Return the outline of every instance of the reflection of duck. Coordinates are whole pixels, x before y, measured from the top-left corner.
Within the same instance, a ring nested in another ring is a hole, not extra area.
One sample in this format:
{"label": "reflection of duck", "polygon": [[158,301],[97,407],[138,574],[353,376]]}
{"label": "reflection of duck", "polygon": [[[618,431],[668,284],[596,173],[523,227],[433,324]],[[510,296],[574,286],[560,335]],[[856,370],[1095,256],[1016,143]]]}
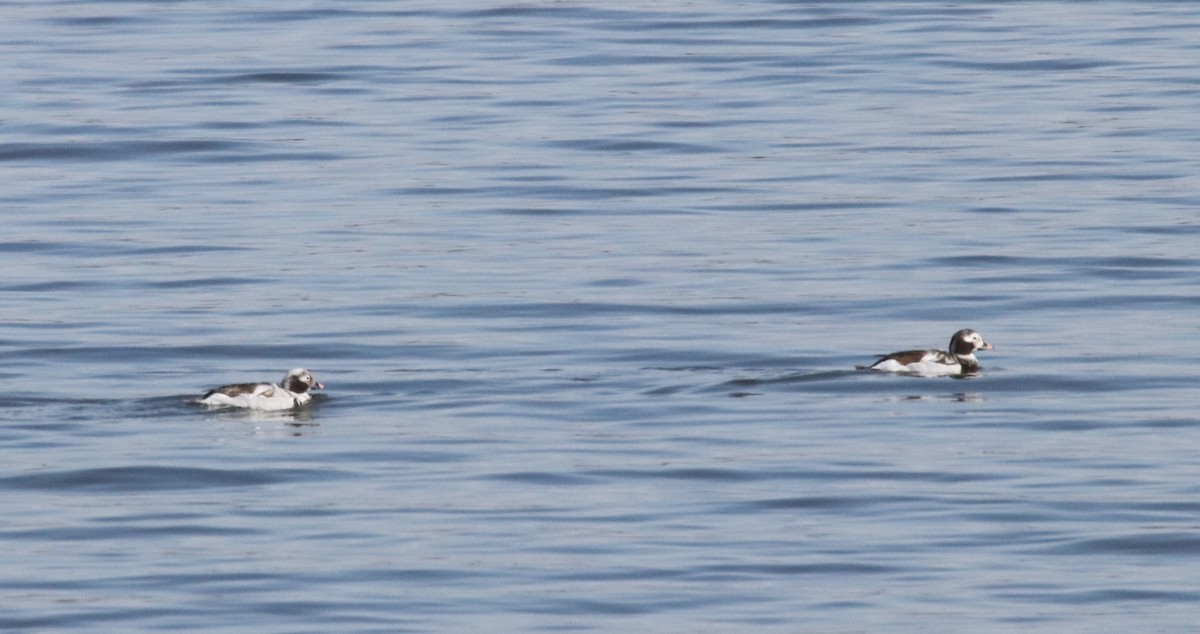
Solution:
{"label": "reflection of duck", "polygon": [[312,398],[310,389],[323,389],[323,385],[316,382],[311,373],[305,369],[297,368],[288,372],[279,385],[264,382],[258,383],[231,384],[212,389],[205,393],[198,403],[214,407],[236,407],[257,410],[272,411],[292,409],[309,403]]}
{"label": "reflection of duck", "polygon": [[890,372],[903,372],[928,376],[938,376],[967,374],[979,371],[980,365],[973,353],[978,350],[992,350],[993,346],[983,341],[981,335],[974,330],[964,329],[955,333],[952,337],[948,351],[936,350],[911,350],[884,355],[870,367],[858,366],[859,368]]}

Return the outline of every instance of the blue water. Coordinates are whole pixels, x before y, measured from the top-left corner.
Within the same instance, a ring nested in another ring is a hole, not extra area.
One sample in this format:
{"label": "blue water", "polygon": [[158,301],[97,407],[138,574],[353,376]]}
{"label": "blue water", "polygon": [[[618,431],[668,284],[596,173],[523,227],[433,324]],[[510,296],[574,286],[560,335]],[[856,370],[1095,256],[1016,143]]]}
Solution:
{"label": "blue water", "polygon": [[[413,632],[492,631],[745,632],[1178,632],[1200,622],[1200,419],[1196,412],[1200,292],[1200,5],[1177,2],[483,3],[0,2],[0,379],[0,500],[0,629],[9,632]],[[994,347],[974,379],[925,379],[854,372],[880,352],[942,345],[961,327],[977,328]],[[277,378],[302,365],[328,387],[312,409],[280,414],[208,411],[185,402],[216,384]]]}

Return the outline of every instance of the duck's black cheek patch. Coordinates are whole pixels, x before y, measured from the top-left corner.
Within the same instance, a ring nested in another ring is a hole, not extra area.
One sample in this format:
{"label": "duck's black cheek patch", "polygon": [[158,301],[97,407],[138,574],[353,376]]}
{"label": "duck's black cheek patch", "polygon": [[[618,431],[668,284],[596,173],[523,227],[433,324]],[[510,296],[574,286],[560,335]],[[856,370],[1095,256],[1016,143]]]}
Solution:
{"label": "duck's black cheek patch", "polygon": [[951,348],[951,352],[956,355],[967,355],[972,354],[977,348],[973,342],[956,336],[952,342]]}

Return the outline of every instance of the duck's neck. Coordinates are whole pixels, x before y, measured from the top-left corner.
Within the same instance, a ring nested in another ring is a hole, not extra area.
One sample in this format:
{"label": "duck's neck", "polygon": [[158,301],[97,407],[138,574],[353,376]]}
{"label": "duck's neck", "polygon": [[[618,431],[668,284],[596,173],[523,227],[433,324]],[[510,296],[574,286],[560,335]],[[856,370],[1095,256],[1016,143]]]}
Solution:
{"label": "duck's neck", "polygon": [[976,357],[972,354],[956,354],[955,356],[961,367],[963,373],[978,371],[980,369],[980,365]]}

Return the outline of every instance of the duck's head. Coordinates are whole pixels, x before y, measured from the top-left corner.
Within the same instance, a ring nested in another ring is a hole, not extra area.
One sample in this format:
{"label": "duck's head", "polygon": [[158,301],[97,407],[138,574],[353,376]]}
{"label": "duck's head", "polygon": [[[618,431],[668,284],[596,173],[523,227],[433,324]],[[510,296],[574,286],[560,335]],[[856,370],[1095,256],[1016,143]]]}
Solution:
{"label": "duck's head", "polygon": [[979,333],[970,329],[964,329],[955,333],[952,337],[948,351],[957,356],[971,356],[977,350],[992,350],[993,346],[985,342]]}
{"label": "duck's head", "polygon": [[311,372],[302,368],[297,368],[288,372],[284,377],[281,386],[291,392],[298,394],[304,393],[311,389],[322,389],[324,386],[316,381]]}

